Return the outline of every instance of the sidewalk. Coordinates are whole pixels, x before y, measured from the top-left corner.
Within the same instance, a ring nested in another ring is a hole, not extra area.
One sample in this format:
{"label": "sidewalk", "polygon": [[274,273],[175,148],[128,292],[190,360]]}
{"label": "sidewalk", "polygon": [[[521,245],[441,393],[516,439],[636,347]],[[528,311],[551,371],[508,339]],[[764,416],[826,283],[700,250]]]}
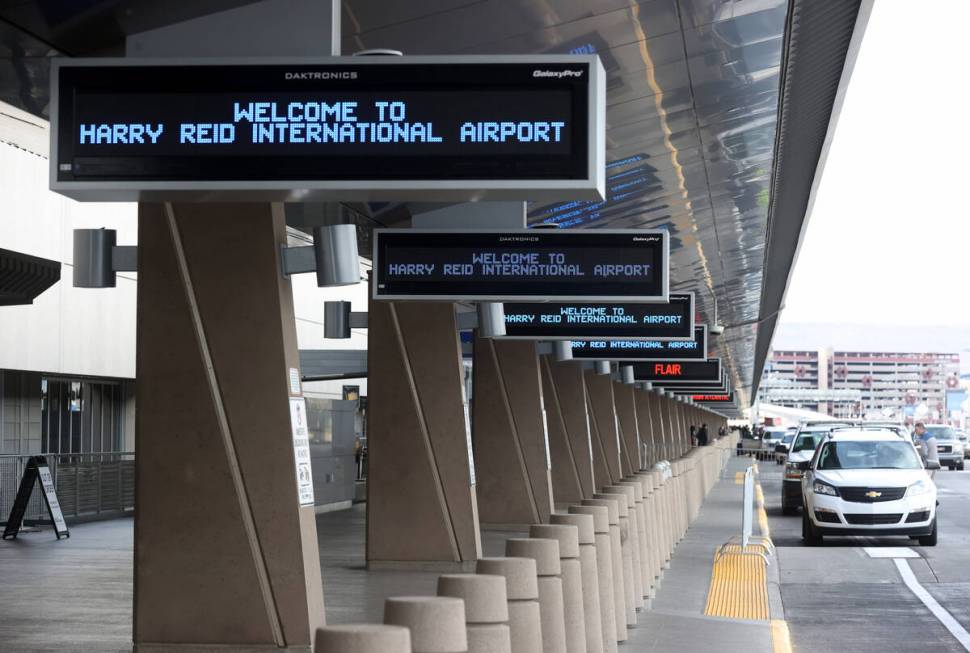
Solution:
{"label": "sidewalk", "polygon": [[[770,623],[766,621],[746,621],[704,616],[704,611],[711,582],[714,554],[720,545],[740,533],[742,486],[735,481],[735,473],[744,471],[752,463],[751,459],[732,456],[722,475],[722,479],[709,494],[698,516],[675,551],[651,611],[642,616],[626,645],[627,649],[636,653],[659,651],[717,651],[721,653],[770,653],[773,649]],[[772,561],[776,575],[778,566]],[[771,614],[775,618],[781,618],[780,614]]]}
{"label": "sidewalk", "polygon": [[[0,571],[5,591],[0,597],[0,650],[21,653],[65,651],[97,653],[131,651],[132,519],[86,523],[73,528],[69,546],[57,542],[48,531],[25,535],[0,547]],[[716,548],[740,530],[741,485],[735,483],[735,475],[752,463],[751,459],[732,457],[715,488],[710,492],[698,516],[675,551],[651,610],[642,613],[621,650],[629,653],[668,652],[766,653],[773,650],[769,621],[744,621],[704,616]],[[366,571],[364,557],[365,513],[362,504],[351,509],[317,516],[328,624],[382,621],[384,597],[411,594],[434,594],[438,572],[408,571]],[[508,531],[483,532],[484,555],[502,555],[506,538],[524,534]],[[777,574],[777,565],[773,562],[768,574]]]}

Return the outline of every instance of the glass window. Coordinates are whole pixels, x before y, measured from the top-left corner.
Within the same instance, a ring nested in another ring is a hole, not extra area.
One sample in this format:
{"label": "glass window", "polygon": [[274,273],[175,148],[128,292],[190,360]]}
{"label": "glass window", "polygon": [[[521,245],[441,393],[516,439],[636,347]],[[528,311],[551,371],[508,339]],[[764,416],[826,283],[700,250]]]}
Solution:
{"label": "glass window", "polygon": [[917,469],[922,468],[913,445],[903,441],[843,441],[826,443],[820,453],[817,469],[824,470],[853,469]]}

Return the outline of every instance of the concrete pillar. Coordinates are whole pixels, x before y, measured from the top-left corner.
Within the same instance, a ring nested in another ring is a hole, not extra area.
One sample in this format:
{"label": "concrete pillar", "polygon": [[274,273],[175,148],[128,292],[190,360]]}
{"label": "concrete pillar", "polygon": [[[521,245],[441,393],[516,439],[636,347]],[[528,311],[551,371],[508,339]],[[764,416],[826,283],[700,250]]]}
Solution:
{"label": "concrete pillar", "polygon": [[528,557],[536,560],[537,578],[542,636],[542,653],[566,653],[565,611],[558,541],[550,539],[530,538],[511,538],[506,540],[506,555],[510,557]]}
{"label": "concrete pillar", "polygon": [[641,458],[641,438],[636,403],[636,390],[634,385],[614,382],[614,404],[619,429],[620,463],[621,477],[628,476],[642,467]]}
{"label": "concrete pillar", "polygon": [[585,653],[605,653],[604,647],[602,609],[600,603],[599,575],[596,556],[595,523],[592,515],[554,513],[549,517],[552,524],[564,524],[576,526],[578,530],[579,558],[581,573],[582,604],[586,638]]}
{"label": "concrete pillar", "polygon": [[512,653],[536,653],[543,650],[536,561],[530,558],[495,557],[479,559],[476,569],[478,574],[501,575],[506,579],[511,647]]}
{"label": "concrete pillar", "polygon": [[[608,509],[611,561],[613,577],[615,611],[617,624],[618,641],[626,641],[626,626],[635,623],[635,607],[632,601],[632,577],[625,574],[619,518],[619,511],[618,502],[612,498],[608,500],[594,499],[583,500],[582,505],[604,507]],[[619,632],[621,624],[623,626],[622,639]]]}
{"label": "concrete pillar", "polygon": [[619,444],[619,440],[613,393],[613,383],[609,375],[599,374],[594,370],[584,370],[584,377],[587,393],[587,401],[590,419],[590,428],[594,474],[597,486],[611,483],[621,478]]}
{"label": "concrete pillar", "polygon": [[440,575],[437,585],[437,595],[459,598],[464,601],[466,626],[468,643],[468,653],[511,653],[511,640],[509,624],[508,602],[505,577],[500,575],[469,574]]}
{"label": "concrete pillar", "polygon": [[549,443],[552,466],[551,475],[555,501],[561,503],[577,502],[592,495],[595,490],[593,472],[589,417],[587,411],[586,389],[583,380],[583,369],[580,363],[575,361],[556,362],[547,354],[540,357],[543,385],[543,393],[547,415]]}
{"label": "concrete pillar", "polygon": [[583,591],[578,527],[570,525],[559,525],[543,524],[530,526],[529,536],[533,538],[556,539],[559,545],[559,550],[563,595],[564,615],[567,653],[584,653],[586,649],[586,628],[582,595]]}
{"label": "concrete pillar", "polygon": [[666,413],[666,399],[659,395],[657,391],[653,391],[653,394],[650,399],[652,421],[654,425],[654,441],[657,454],[657,461],[669,460],[670,440],[669,426],[667,422],[668,417]]}
{"label": "concrete pillar", "polygon": [[553,506],[551,475],[547,457],[542,385],[535,342],[481,338],[476,333],[474,348],[474,391],[472,411],[479,517],[482,525],[524,525],[547,522]]}
{"label": "concrete pillar", "polygon": [[657,427],[651,413],[651,403],[652,391],[634,390],[634,398],[638,429],[638,433],[641,443],[641,450],[643,454],[640,467],[633,472],[652,467],[658,460],[656,443],[657,435]]}
{"label": "concrete pillar", "polygon": [[415,563],[436,563],[437,567],[465,569],[482,555],[475,488],[471,481],[462,366],[454,304],[433,302],[391,302],[370,300],[368,364],[369,379],[367,537],[367,559],[369,567],[393,567]]}
{"label": "concrete pillar", "polygon": [[618,642],[626,641],[627,634],[624,613],[624,596],[622,587],[618,590],[613,578],[614,560],[608,508],[600,506],[573,505],[568,507],[569,513],[593,516],[594,525],[596,556],[604,649],[607,653],[616,653]]}
{"label": "concrete pillar", "polygon": [[465,618],[464,601],[458,598],[427,596],[405,596],[385,599],[384,624],[403,626],[410,630],[413,653],[468,653],[468,645]]}
{"label": "concrete pillar", "polygon": [[178,649],[190,653],[232,644],[238,651],[268,646],[281,651],[305,651],[311,646],[316,629],[325,623],[313,501],[299,495],[293,416],[301,394],[288,380],[299,368],[291,288],[280,272],[280,248],[286,241],[282,204],[139,204],[139,254],[137,330],[136,490],[133,641],[139,653]]}
{"label": "concrete pillar", "polygon": [[313,649],[315,653],[412,653],[410,630],[402,626],[374,624],[354,624],[319,628],[316,632]]}

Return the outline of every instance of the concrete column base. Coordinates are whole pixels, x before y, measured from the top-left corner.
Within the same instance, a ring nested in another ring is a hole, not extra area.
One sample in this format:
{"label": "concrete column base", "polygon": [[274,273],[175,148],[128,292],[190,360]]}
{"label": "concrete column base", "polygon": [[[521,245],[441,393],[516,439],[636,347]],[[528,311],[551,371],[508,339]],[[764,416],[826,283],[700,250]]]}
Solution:
{"label": "concrete column base", "polygon": [[458,562],[440,561],[367,561],[367,570],[408,571],[423,571],[447,573],[471,573],[475,571],[477,561],[471,560]]}
{"label": "concrete column base", "polygon": [[267,653],[272,652],[301,653],[311,653],[311,648],[307,645],[280,648],[273,645],[253,645],[249,646],[201,644],[140,643],[133,646],[133,653]]}

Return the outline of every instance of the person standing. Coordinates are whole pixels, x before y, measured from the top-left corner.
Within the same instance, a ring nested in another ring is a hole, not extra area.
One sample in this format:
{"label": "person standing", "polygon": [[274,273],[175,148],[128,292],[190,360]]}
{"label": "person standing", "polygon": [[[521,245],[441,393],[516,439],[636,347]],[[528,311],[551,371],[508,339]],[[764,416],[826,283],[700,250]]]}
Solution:
{"label": "person standing", "polygon": [[[914,429],[914,432],[919,441],[921,455],[925,463],[935,462],[938,469],[939,467],[939,458],[936,437],[929,431],[925,427],[924,422],[917,422]],[[935,478],[935,469],[929,470],[930,478]]]}
{"label": "person standing", "polygon": [[697,440],[698,446],[707,446],[709,437],[706,423],[703,423],[700,428],[697,432]]}

